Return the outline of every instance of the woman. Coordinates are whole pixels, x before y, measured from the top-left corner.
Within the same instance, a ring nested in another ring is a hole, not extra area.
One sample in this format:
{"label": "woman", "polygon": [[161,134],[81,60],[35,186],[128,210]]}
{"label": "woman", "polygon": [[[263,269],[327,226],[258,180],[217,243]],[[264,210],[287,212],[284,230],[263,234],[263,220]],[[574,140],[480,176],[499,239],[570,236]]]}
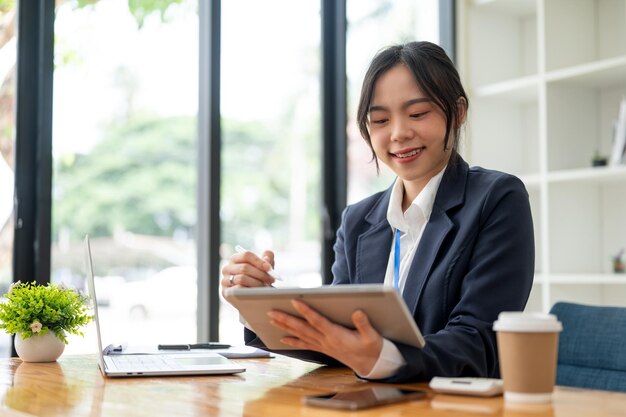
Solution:
{"label": "woman", "polygon": [[[282,353],[328,364],[340,362],[354,370],[359,377],[390,382],[424,381],[436,376],[470,376],[497,377],[499,373],[495,335],[491,327],[500,311],[523,310],[530,292],[534,270],[534,247],[533,228],[527,192],[519,179],[505,173],[469,166],[457,152],[460,131],[468,111],[468,100],[455,67],[441,48],[429,42],[414,42],[386,48],[375,56],[364,79],[358,111],[360,132],[371,149],[377,165],[379,160],[391,168],[398,177],[389,189],[345,208],[334,248],[336,256],[332,269],[333,285],[359,283],[384,283],[398,287],[426,340],[426,346],[421,349],[386,340],[371,327],[365,313],[358,311],[353,314],[354,330],[332,323],[302,303],[294,300],[294,306],[304,319],[277,312],[271,313],[273,324],[291,334],[283,342],[305,351],[286,351]],[[234,286],[249,287],[271,284],[274,280],[266,273],[273,264],[273,252],[266,251],[261,259],[249,252],[234,255],[222,271],[222,288]],[[263,347],[255,334],[246,328],[246,344]]]}

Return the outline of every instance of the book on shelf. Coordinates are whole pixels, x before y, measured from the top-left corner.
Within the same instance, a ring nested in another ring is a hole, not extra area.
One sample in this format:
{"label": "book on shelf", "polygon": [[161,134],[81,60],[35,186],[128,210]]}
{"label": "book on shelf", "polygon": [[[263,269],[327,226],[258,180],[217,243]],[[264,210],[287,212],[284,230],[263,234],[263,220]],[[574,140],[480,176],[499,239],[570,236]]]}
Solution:
{"label": "book on shelf", "polygon": [[610,158],[610,165],[619,165],[625,163],[626,141],[626,96],[624,96],[620,103],[618,118],[615,124],[613,142],[613,147]]}

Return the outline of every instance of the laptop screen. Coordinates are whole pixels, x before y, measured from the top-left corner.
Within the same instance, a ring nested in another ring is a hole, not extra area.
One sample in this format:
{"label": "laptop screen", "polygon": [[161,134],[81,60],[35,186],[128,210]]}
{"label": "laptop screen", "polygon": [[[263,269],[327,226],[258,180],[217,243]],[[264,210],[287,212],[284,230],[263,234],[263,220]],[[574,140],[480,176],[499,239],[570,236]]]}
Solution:
{"label": "laptop screen", "polygon": [[103,354],[103,346],[101,338],[100,324],[98,312],[98,306],[95,288],[95,284],[92,259],[90,245],[89,237],[87,234],[84,239],[85,245],[85,266],[87,274],[87,282],[89,294],[92,303],[93,303],[94,319],[96,330],[98,346],[98,358],[101,370],[105,373],[105,369]]}

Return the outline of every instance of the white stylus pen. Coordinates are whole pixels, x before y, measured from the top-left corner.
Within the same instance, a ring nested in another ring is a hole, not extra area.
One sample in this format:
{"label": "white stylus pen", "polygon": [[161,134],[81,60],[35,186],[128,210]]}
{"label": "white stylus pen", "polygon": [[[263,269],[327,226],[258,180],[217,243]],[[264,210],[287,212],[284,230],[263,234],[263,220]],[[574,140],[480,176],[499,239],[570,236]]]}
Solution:
{"label": "white stylus pen", "polygon": [[[268,275],[269,275],[276,280],[283,281],[283,278],[277,273],[276,273],[274,269],[270,267],[271,268],[267,271]],[[236,247],[235,245],[235,250],[239,253],[243,253],[247,251],[246,249],[239,245],[237,245]]]}

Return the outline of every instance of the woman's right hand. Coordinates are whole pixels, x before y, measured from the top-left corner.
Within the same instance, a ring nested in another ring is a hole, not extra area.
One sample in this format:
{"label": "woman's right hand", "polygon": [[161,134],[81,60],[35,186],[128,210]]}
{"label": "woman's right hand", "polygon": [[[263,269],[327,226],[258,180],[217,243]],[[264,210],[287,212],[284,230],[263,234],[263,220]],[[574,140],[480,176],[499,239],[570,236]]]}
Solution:
{"label": "woman's right hand", "polygon": [[269,286],[276,281],[267,273],[274,265],[274,253],[271,251],[263,251],[262,259],[252,252],[247,251],[242,253],[236,253],[230,257],[229,261],[222,269],[222,277],[221,281],[222,289],[222,295],[225,289],[233,287],[239,288]]}

